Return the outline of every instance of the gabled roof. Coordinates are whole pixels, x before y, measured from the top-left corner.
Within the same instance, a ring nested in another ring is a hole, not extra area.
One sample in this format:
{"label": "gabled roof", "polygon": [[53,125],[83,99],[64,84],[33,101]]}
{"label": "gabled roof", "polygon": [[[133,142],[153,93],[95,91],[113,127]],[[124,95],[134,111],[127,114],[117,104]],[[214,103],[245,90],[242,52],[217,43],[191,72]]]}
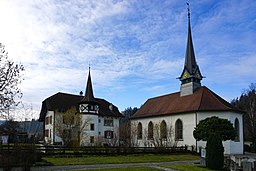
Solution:
{"label": "gabled roof", "polygon": [[[64,112],[69,108],[78,106],[78,105],[84,97],[84,96],[75,95],[71,94],[63,93],[59,92],[49,97],[42,102],[42,104],[39,121],[44,121],[47,111],[53,111],[57,110],[58,111]],[[94,98],[95,100],[99,105],[99,113],[98,115],[102,116],[119,117],[123,117],[123,115],[119,112],[118,108],[111,103],[103,99],[98,98]],[[109,107],[111,104],[113,107],[113,109],[111,111]]]}
{"label": "gabled roof", "polygon": [[174,94],[169,94],[153,98],[147,100],[143,105],[132,117],[132,119],[150,117],[180,114],[192,112],[207,111],[232,111],[240,113],[243,113],[222,98],[216,94],[206,87],[202,85],[202,87],[197,88],[195,92],[193,94],[185,96],[180,96],[180,92],[172,93]]}

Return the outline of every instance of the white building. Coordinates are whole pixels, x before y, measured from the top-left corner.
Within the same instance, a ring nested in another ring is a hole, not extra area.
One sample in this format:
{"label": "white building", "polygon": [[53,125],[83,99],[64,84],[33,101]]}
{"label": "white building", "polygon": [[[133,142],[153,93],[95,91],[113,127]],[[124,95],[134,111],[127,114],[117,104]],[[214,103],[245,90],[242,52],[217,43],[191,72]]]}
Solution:
{"label": "white building", "polygon": [[[89,69],[86,91],[84,96],[80,95],[76,95],[63,93],[57,93],[49,97],[42,102],[42,106],[39,120],[44,122],[44,138],[46,143],[53,144],[63,144],[63,140],[56,130],[57,120],[69,109],[73,107],[77,109],[76,113],[82,114],[82,120],[87,122],[83,130],[84,132],[80,140],[80,144],[85,146],[92,145],[106,145],[113,146],[118,144],[119,140],[119,120],[122,115],[119,111],[117,107],[111,103],[103,99],[97,98],[94,97],[93,92],[91,78]],[[72,133],[72,136],[76,136],[76,134]]]}
{"label": "white building", "polygon": [[206,142],[200,141],[196,141],[193,136],[193,132],[199,121],[212,116],[216,116],[220,118],[228,119],[232,124],[233,122],[237,135],[235,141],[231,141],[231,140],[223,142],[225,154],[243,154],[243,113],[234,107],[229,103],[206,87],[201,85],[201,81],[203,77],[196,62],[192,40],[190,21],[190,13],[188,13],[188,37],[184,68],[180,77],[179,78],[181,82],[180,92],[165,95],[148,99],[140,109],[132,117],[132,125],[136,131],[132,140],[136,142],[137,146],[156,146],[160,145],[173,146],[183,146],[185,145],[197,147],[198,150],[201,147],[205,147]]}

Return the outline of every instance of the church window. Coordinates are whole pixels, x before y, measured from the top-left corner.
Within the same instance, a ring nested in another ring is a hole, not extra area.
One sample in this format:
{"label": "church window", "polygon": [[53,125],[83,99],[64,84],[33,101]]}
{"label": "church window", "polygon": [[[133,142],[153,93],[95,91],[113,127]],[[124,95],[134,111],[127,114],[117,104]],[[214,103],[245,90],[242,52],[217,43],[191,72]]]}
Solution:
{"label": "church window", "polygon": [[167,126],[165,121],[163,120],[160,125],[160,135],[161,139],[166,139],[167,137]]}
{"label": "church window", "polygon": [[138,127],[138,136],[137,134],[138,138],[138,139],[142,139],[142,126],[141,122],[139,122]]}
{"label": "church window", "polygon": [[175,124],[175,139],[178,140],[183,140],[183,125],[181,120],[179,119],[178,119]]}
{"label": "church window", "polygon": [[150,121],[148,125],[148,139],[153,139],[153,123]]}
{"label": "church window", "polygon": [[235,141],[239,141],[240,137],[239,132],[239,121],[236,117],[234,124],[234,126],[236,134]]}

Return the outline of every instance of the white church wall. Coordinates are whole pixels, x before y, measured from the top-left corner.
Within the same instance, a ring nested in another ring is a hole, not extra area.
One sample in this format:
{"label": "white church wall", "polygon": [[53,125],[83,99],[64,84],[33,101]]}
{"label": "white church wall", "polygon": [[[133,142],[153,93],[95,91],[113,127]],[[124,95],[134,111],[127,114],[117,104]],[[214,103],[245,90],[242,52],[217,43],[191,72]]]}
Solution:
{"label": "white church wall", "polygon": [[[137,135],[135,135],[135,138],[138,142],[138,146],[142,147],[143,146],[154,146],[153,140],[147,140],[147,135],[148,125],[150,121],[155,125],[156,124],[160,124],[163,120],[166,122],[167,126],[167,132],[172,133],[170,139],[168,140],[172,142],[168,145],[172,146],[176,144],[179,146],[187,145],[192,146],[190,145],[195,145],[195,140],[192,133],[194,129],[195,125],[195,115],[192,113],[187,113],[189,114],[167,116],[155,117],[139,119],[133,119],[131,124],[136,126],[135,127],[131,129],[137,129],[137,126],[140,121],[142,125],[142,139],[137,140]],[[182,122],[183,128],[183,139],[178,141],[175,140],[175,123],[179,118]],[[156,130],[154,130],[154,134],[156,137]]]}
{"label": "white church wall", "polygon": [[[229,112],[199,112],[195,113],[190,113],[177,115],[165,116],[154,117],[137,119],[133,119],[131,124],[136,126],[135,127],[131,129],[137,129],[137,126],[139,122],[142,124],[142,139],[137,139],[137,135],[131,135],[137,142],[137,146],[143,147],[144,146],[154,146],[154,145],[151,140],[147,140],[147,135],[148,125],[150,121],[155,125],[156,124],[160,124],[164,119],[168,127],[167,128],[169,131],[171,127],[174,133],[172,136],[172,141],[176,141],[174,140],[175,134],[175,123],[179,118],[182,122],[183,126],[183,140],[177,141],[177,146],[182,146],[186,145],[191,146],[197,146],[197,148],[201,147],[205,148],[206,144],[206,142],[202,141],[196,141],[193,135],[194,128],[196,127],[196,123],[198,124],[200,120],[206,119],[206,118],[214,116],[219,116],[217,117],[226,119],[230,120],[234,125],[235,118],[238,118],[239,122],[239,126],[240,134],[239,141],[227,141],[223,142],[223,145],[225,149],[224,153],[227,154],[242,154],[243,152],[243,122],[242,115],[237,113]],[[136,131],[132,131],[133,134],[137,132]]]}
{"label": "white church wall", "polygon": [[[239,121],[239,132],[240,134],[239,141],[234,141],[226,140],[228,141],[223,141],[224,150],[224,154],[243,154],[243,118],[242,114],[240,114],[232,112],[223,112],[219,111],[221,112],[203,112],[197,113],[197,123],[199,123],[199,121],[214,116],[216,116],[220,118],[227,119],[232,123],[234,124],[236,117]],[[205,148],[206,146],[206,142],[202,141],[198,141],[197,143],[197,147],[199,148],[201,147]]]}

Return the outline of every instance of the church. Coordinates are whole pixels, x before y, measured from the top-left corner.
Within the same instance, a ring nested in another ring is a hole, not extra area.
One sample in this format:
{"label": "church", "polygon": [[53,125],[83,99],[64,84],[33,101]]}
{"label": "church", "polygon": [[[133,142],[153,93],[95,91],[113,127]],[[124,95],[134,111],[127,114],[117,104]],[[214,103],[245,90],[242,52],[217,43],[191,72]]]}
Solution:
{"label": "church", "polygon": [[91,78],[90,67],[89,70],[85,94],[84,97],[81,92],[80,95],[69,94],[60,92],[53,95],[45,99],[42,104],[39,121],[44,122],[44,139],[46,143],[51,144],[59,144],[66,145],[63,140],[60,131],[58,131],[58,127],[62,127],[62,125],[65,125],[65,120],[63,117],[64,113],[73,107],[75,110],[75,115],[81,115],[81,121],[85,123],[83,129],[79,128],[79,129],[72,128],[72,133],[71,137],[79,139],[80,145],[85,146],[93,146],[97,145],[114,146],[119,144],[119,119],[124,116],[121,114],[116,106],[104,99],[94,97]]}
{"label": "church", "polygon": [[184,67],[179,78],[181,84],[180,87],[180,91],[173,93],[151,98],[147,100],[135,114],[131,117],[131,123],[133,134],[131,135],[134,146],[145,147],[168,146],[186,146],[194,147],[194,149],[205,148],[207,142],[203,141],[197,141],[193,136],[193,131],[199,122],[209,117],[216,116],[220,118],[227,119],[232,123],[236,131],[236,137],[234,141],[229,140],[223,142],[224,150],[224,154],[243,154],[243,113],[205,86],[200,85],[203,77],[197,64],[193,46],[190,22],[190,12],[188,8],[188,33]]}

